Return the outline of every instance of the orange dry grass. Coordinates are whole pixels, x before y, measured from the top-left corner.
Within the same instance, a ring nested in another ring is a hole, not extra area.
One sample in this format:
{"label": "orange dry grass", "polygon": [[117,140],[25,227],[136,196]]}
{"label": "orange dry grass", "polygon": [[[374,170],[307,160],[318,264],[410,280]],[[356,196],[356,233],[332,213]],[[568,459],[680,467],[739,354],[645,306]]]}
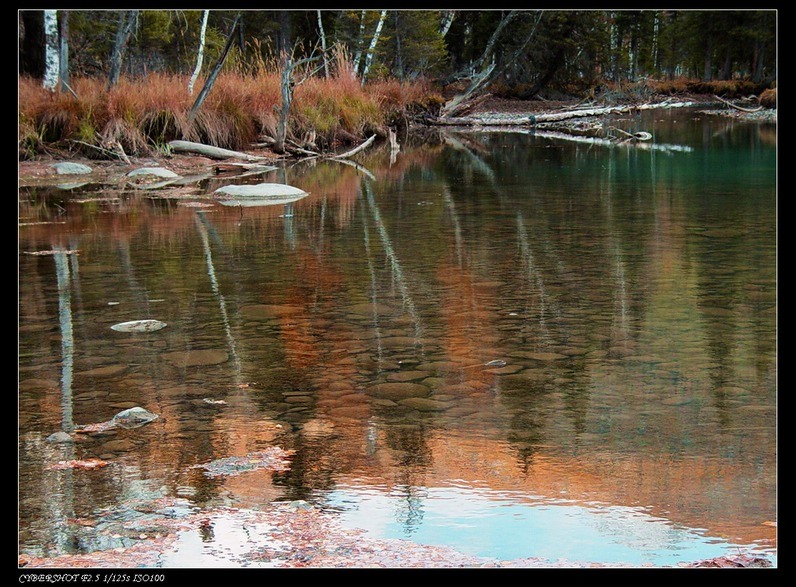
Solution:
{"label": "orange dry grass", "polygon": [[[19,78],[19,150],[34,151],[45,144],[66,141],[103,145],[120,143],[128,155],[146,154],[153,146],[164,144],[173,139],[186,139],[234,149],[245,148],[262,133],[273,136],[276,124],[275,108],[281,104],[280,73],[261,69],[256,74],[222,73],[193,120],[189,122],[189,112],[205,81],[197,79],[192,96],[187,91],[188,77],[179,75],[153,74],[137,80],[123,78],[108,91],[105,79],[75,78],[71,84],[77,97],[68,92],[50,92],[43,89],[39,80]],[[359,79],[352,76],[347,61],[340,59],[332,63],[333,76],[304,78],[298,71],[290,117],[290,133],[295,136],[314,131],[320,145],[331,145],[338,130],[357,135],[372,132],[415,105],[430,102],[430,90],[421,83],[378,82],[362,87]]]}

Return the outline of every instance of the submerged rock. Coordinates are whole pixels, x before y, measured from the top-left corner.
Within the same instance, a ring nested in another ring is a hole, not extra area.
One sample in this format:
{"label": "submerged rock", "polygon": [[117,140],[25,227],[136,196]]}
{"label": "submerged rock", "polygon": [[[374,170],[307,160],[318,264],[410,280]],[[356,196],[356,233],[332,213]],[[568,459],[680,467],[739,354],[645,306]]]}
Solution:
{"label": "submerged rock", "polygon": [[228,354],[225,350],[215,349],[178,351],[167,353],[162,356],[165,360],[178,367],[205,366],[218,364],[226,362],[229,358]]}
{"label": "submerged rock", "polygon": [[290,466],[289,457],[295,454],[295,450],[284,450],[277,446],[271,446],[264,450],[247,454],[243,456],[233,456],[214,460],[208,463],[193,466],[192,468],[202,468],[208,477],[232,476],[247,472],[265,469],[269,471],[281,472],[289,470]]}
{"label": "submerged rock", "polygon": [[111,326],[111,329],[122,332],[151,332],[159,330],[166,327],[166,323],[156,320],[138,320],[119,323]]}
{"label": "submerged rock", "polygon": [[98,367],[88,370],[79,372],[79,375],[99,377],[111,376],[119,374],[127,370],[127,365],[109,365],[107,366]]}
{"label": "submerged rock", "polygon": [[443,411],[448,408],[451,404],[433,399],[417,397],[412,397],[397,401],[399,404],[408,407],[421,411]]}
{"label": "submerged rock", "polygon": [[424,397],[428,395],[430,390],[425,386],[417,383],[401,382],[392,382],[388,383],[382,383],[374,385],[368,388],[368,393],[373,396],[384,399],[389,399],[395,401],[412,397]]}
{"label": "submerged rock", "polygon": [[67,433],[63,431],[59,431],[50,435],[46,439],[47,442],[56,443],[71,443],[75,440]]}
{"label": "submerged rock", "polygon": [[135,177],[145,179],[149,178],[172,179],[180,178],[181,176],[174,172],[166,168],[160,167],[146,167],[144,168],[134,169],[127,174],[128,177]]}

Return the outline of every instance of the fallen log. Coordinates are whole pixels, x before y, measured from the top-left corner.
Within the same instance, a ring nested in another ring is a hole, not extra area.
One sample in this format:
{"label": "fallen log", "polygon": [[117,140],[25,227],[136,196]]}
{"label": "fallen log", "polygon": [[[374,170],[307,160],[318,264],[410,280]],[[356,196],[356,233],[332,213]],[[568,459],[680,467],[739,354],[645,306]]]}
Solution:
{"label": "fallen log", "polygon": [[440,117],[430,120],[430,124],[446,126],[526,126],[549,122],[557,122],[575,118],[604,116],[615,114],[623,114],[637,110],[686,107],[697,105],[692,102],[672,102],[667,101],[657,103],[634,105],[599,107],[565,111],[513,116],[500,115],[492,113],[462,117]]}
{"label": "fallen log", "polygon": [[726,105],[743,112],[752,113],[757,112],[763,109],[762,105],[756,108],[747,108],[736,105],[729,101],[722,98],[717,95],[714,95],[715,98]]}
{"label": "fallen log", "polygon": [[180,140],[173,140],[167,144],[173,151],[194,153],[215,159],[225,159],[236,158],[243,159],[247,161],[258,161],[265,160],[265,157],[256,156],[241,152],[193,142]]}

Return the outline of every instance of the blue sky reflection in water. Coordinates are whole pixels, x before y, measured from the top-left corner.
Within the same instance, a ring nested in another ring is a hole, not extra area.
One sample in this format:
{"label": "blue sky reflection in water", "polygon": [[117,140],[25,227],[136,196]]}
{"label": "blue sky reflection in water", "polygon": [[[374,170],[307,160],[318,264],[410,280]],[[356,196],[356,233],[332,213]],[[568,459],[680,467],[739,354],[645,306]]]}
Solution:
{"label": "blue sky reflection in water", "polygon": [[[569,501],[511,492],[497,492],[486,488],[452,487],[414,488],[415,496],[406,495],[406,488],[395,488],[391,491],[368,486],[351,486],[332,491],[326,497],[326,507],[339,512],[342,522],[349,527],[366,529],[373,537],[409,540],[428,545],[446,545],[471,555],[502,560],[538,557],[554,562],[562,559],[575,564],[597,561],[607,565],[668,566],[735,554],[758,549],[753,545],[737,545],[705,534],[704,530],[676,526],[666,519],[652,515],[644,509],[593,503],[581,504]],[[771,561],[776,565],[776,552],[764,551]]]}
{"label": "blue sky reflection in water", "polygon": [[[135,484],[145,479],[168,496],[188,496],[196,506],[266,507],[272,500],[358,501],[395,536],[412,527],[411,538],[462,543],[466,536],[493,537],[497,556],[540,556],[653,562],[724,553],[722,541],[771,547],[776,544],[776,129],[680,111],[654,112],[613,122],[627,130],[652,131],[659,149],[609,147],[523,134],[444,131],[437,142],[404,145],[395,162],[383,148],[359,154],[360,169],[332,161],[304,162],[256,177],[215,176],[203,183],[161,190],[31,187],[20,188],[19,328],[20,550],[51,555],[75,542],[69,521],[124,507]],[[208,195],[224,183],[286,182],[310,193],[288,212],[279,207],[236,209],[215,204]],[[208,480],[191,467],[218,459],[243,456],[273,445],[294,452],[289,472]],[[69,446],[49,443],[51,433],[101,421],[136,405],[161,416],[146,427],[86,437]],[[363,477],[373,486],[410,488],[409,525],[386,521],[387,497],[349,491]],[[84,475],[53,472],[53,460],[103,458],[111,465]],[[116,333],[111,324],[140,319],[161,319],[168,327],[142,335]],[[67,257],[25,253],[57,249],[80,251]],[[662,548],[638,547],[634,534]],[[502,538],[527,534],[530,543]]]}

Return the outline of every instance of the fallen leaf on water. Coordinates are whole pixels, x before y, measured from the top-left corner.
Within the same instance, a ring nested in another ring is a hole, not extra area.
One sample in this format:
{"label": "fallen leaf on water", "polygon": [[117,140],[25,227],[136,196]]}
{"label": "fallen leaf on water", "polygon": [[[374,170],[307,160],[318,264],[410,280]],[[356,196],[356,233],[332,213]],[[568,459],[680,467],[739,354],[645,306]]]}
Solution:
{"label": "fallen leaf on water", "polygon": [[777,527],[777,522],[775,521],[764,521],[762,524],[762,525],[774,527]]}
{"label": "fallen leaf on water", "polygon": [[58,470],[67,469],[74,469],[91,470],[103,467],[108,465],[108,462],[95,458],[84,460],[75,460],[59,461],[48,468]]}
{"label": "fallen leaf on water", "polygon": [[225,405],[228,403],[224,400],[216,400],[209,398],[203,398],[203,401],[209,404],[218,405]]}

